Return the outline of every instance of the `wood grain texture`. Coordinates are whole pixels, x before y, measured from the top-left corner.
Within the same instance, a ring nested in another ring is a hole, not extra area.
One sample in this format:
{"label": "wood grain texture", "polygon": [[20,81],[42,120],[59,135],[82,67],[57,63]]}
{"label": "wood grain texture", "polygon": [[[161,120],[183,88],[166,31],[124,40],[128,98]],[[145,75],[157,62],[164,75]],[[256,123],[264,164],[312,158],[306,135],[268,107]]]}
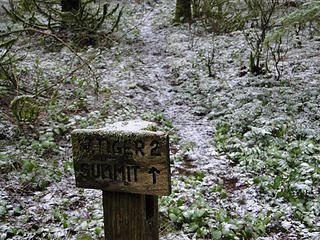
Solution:
{"label": "wood grain texture", "polygon": [[103,191],[104,220],[105,236],[105,240],[159,240],[158,225],[158,196],[144,195],[127,193]]}

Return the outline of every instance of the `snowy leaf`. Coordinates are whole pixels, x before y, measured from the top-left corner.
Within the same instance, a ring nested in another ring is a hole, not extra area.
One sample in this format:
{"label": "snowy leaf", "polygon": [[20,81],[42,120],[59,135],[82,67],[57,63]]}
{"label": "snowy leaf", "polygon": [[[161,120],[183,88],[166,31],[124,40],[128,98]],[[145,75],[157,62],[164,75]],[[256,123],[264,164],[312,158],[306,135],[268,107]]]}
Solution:
{"label": "snowy leaf", "polygon": [[187,210],[189,211],[184,211],[183,214],[184,217],[188,220],[192,218],[194,214],[194,210]]}
{"label": "snowy leaf", "polygon": [[213,230],[211,233],[212,235],[212,239],[215,240],[220,240],[222,236],[222,235],[221,231],[217,230]]}
{"label": "snowy leaf", "polygon": [[187,227],[188,232],[193,232],[198,231],[196,230],[200,227],[195,223],[194,222],[190,224],[189,223],[188,229]]}
{"label": "snowy leaf", "polygon": [[172,213],[171,214],[170,212],[169,217],[172,222],[177,222],[178,218],[178,216]]}

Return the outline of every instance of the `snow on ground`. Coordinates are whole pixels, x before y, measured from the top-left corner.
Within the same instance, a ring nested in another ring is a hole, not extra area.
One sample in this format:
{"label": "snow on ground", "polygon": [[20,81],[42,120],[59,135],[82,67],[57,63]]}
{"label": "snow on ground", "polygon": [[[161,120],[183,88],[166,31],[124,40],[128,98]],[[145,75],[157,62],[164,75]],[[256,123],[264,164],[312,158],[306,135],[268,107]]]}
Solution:
{"label": "snow on ground", "polygon": [[[210,215],[226,209],[237,217],[237,221],[248,220],[248,214],[255,216],[268,213],[274,209],[259,191],[249,174],[240,167],[235,165],[227,156],[218,152],[213,140],[216,130],[212,118],[217,112],[220,97],[229,92],[220,89],[234,89],[240,84],[247,85],[248,75],[239,77],[239,73],[248,65],[248,47],[241,31],[215,37],[202,31],[200,26],[192,25],[173,26],[171,23],[175,1],[159,0],[155,2],[142,1],[139,5],[129,1],[126,5],[126,12],[123,17],[123,31],[115,34],[119,41],[110,48],[103,49],[97,54],[98,50],[90,47],[81,56],[99,55],[92,62],[102,79],[102,85],[112,92],[109,101],[110,115],[96,127],[120,120],[137,119],[156,120],[170,129],[171,139],[171,153],[174,200],[176,205],[180,198],[185,206],[192,206],[195,202],[204,198],[203,209],[209,209],[209,224],[215,224]],[[27,192],[22,196],[16,188],[12,194],[5,187],[5,182],[1,181],[1,197],[7,201],[15,197],[27,213],[27,218],[22,215],[11,219],[1,227],[7,231],[12,223],[16,229],[24,228],[23,221],[31,224],[44,223],[37,230],[50,233],[57,239],[75,239],[76,233],[91,233],[97,229],[102,229],[101,191],[92,190],[77,190],[74,185],[74,177],[70,173],[63,175],[61,180],[50,184],[45,191],[35,191],[32,196]],[[315,86],[319,85],[319,42],[304,39],[303,48],[297,48],[291,51],[285,64],[292,71],[287,71],[287,78],[294,78],[308,81],[313,76]],[[281,220],[282,231],[270,230],[266,237],[257,238],[262,240],[281,239],[316,239],[320,237],[319,232],[309,232],[306,227],[291,219]],[[61,66],[72,59],[72,54],[64,49],[55,53],[45,53],[40,49],[29,50],[24,65],[32,67],[35,57],[47,66]],[[171,227],[170,230],[161,230],[161,239],[199,239],[199,234],[190,231],[190,226],[185,223],[181,226]],[[214,67],[216,78],[209,77],[205,61],[212,48],[216,49]],[[60,149],[59,159],[67,162],[71,161],[70,143],[66,142]],[[13,173],[6,176],[6,181],[17,184]],[[37,233],[25,238],[17,236],[11,239],[36,239]],[[221,225],[225,229],[235,226],[224,220]],[[93,120],[102,114],[98,111],[91,113]],[[69,121],[80,122],[83,116],[76,116]],[[163,197],[160,201],[165,209],[165,202],[167,198]],[[284,208],[289,212],[293,209],[283,204]],[[54,220],[46,212],[55,214]],[[101,237],[102,233],[96,233],[96,238]],[[250,92],[259,96],[260,92]],[[62,211],[66,213],[68,217],[63,216]],[[268,226],[275,230],[277,226]],[[63,217],[66,221],[61,225]]]}

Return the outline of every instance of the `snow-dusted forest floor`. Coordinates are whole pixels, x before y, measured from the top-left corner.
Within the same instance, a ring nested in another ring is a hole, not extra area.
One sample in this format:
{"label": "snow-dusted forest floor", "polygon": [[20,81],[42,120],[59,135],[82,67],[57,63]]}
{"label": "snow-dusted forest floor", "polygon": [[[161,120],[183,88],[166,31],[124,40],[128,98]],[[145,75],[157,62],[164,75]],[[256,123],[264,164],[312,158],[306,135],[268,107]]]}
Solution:
{"label": "snow-dusted forest floor", "polygon": [[[311,36],[307,30],[291,39],[287,45],[288,53],[280,64],[283,70],[280,80],[275,79],[276,74],[270,62],[270,73],[258,76],[250,75],[248,64],[250,49],[241,31],[215,36],[204,31],[199,23],[182,25],[172,25],[175,2],[167,0],[127,2],[118,31],[113,34],[111,46],[89,47],[78,53],[82,58],[91,59],[90,64],[99,78],[101,93],[98,97],[80,89],[93,77],[85,68],[76,72],[76,77],[61,89],[62,95],[77,92],[78,99],[64,99],[66,108],[47,119],[53,109],[47,109],[33,134],[27,128],[24,135],[13,122],[8,108],[13,96],[1,86],[0,159],[0,239],[75,239],[86,234],[94,239],[103,239],[102,191],[76,188],[72,163],[70,131],[77,128],[98,128],[110,123],[132,119],[141,119],[155,122],[170,135],[170,151],[173,195],[160,197],[160,239],[320,239],[320,205],[319,201],[320,163],[319,109],[320,99],[319,83],[320,79],[320,36]],[[19,78],[60,79],[80,62],[66,47],[55,48],[51,40],[32,41],[32,35],[26,35],[15,49],[16,53],[26,57],[16,65]],[[209,78],[207,58],[211,58],[211,66],[214,76]],[[0,31],[5,29],[7,23],[1,19]],[[71,82],[79,84],[77,89]]]}

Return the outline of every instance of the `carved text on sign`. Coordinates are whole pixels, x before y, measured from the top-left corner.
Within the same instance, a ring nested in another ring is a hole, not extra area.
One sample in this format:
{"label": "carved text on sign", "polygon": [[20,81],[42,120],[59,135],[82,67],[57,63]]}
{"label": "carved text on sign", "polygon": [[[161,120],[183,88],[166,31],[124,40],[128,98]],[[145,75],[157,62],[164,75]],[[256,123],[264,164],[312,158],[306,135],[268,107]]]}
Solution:
{"label": "carved text on sign", "polygon": [[[138,178],[140,166],[119,165],[99,164],[94,163],[90,164],[86,163],[81,163],[79,169],[80,170],[79,175],[82,178],[94,178],[102,180],[105,182],[113,182],[117,181],[128,182],[128,183],[133,182],[138,182]],[[153,184],[156,184],[156,174],[160,174],[160,170],[154,167],[153,167],[147,172],[152,175]]]}
{"label": "carved text on sign", "polygon": [[133,181],[137,182],[138,180],[138,172],[139,166],[132,166],[118,165],[98,164],[92,163],[94,164],[83,163],[81,164],[80,165],[80,171],[79,176],[83,178],[95,178],[105,180],[106,182],[121,181],[125,181],[129,182]]}
{"label": "carved text on sign", "polygon": [[96,130],[76,130],[72,132],[72,136],[73,156],[76,180],[76,185],[79,187],[101,189],[105,191],[115,191],[154,195],[167,195],[171,194],[170,175],[169,148],[169,140],[166,134],[159,132],[142,131],[134,132],[116,131],[100,129]]}
{"label": "carved text on sign", "polygon": [[86,143],[89,150],[88,154],[89,153],[93,155],[117,156],[145,156],[147,153],[151,156],[161,156],[159,142],[154,140],[150,143],[150,147],[149,151],[146,151],[146,143],[140,140],[132,142],[126,141],[121,142],[119,141],[112,141],[104,139],[92,139]]}

